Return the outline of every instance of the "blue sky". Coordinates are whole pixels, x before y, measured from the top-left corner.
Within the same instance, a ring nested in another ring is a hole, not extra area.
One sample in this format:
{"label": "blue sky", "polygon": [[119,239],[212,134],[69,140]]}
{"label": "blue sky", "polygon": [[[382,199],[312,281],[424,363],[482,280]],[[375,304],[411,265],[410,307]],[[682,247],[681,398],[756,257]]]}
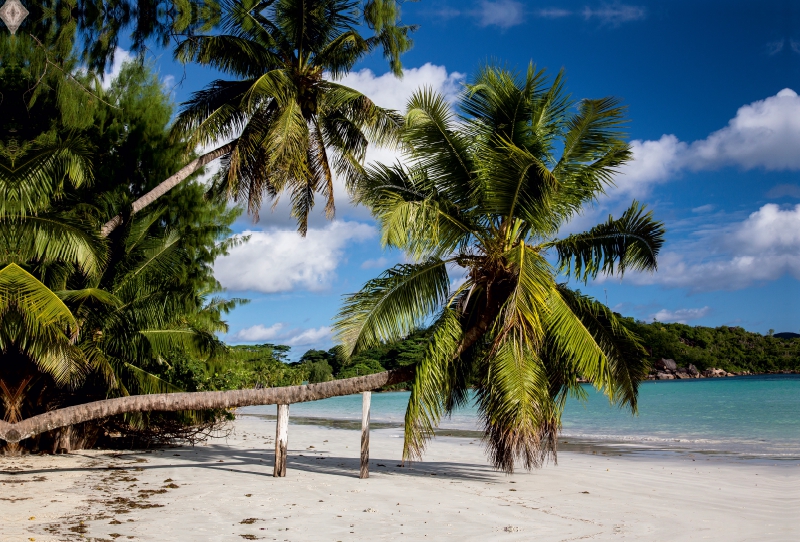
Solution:
{"label": "blue sky", "polygon": [[[403,21],[420,25],[413,50],[405,55],[406,77],[401,81],[386,74],[387,66],[379,54],[369,59],[344,81],[387,107],[401,108],[409,94],[419,85],[430,85],[453,99],[465,78],[486,60],[495,59],[524,70],[530,60],[554,73],[564,67],[573,98],[619,96],[629,108],[630,134],[636,159],[617,180],[617,185],[571,225],[572,230],[587,227],[628,206],[634,197],[649,204],[669,230],[658,274],[597,281],[582,289],[626,315],[646,320],[679,321],[695,325],[739,325],[752,331],[800,331],[800,96],[800,7],[792,1],[682,1],[644,2],[473,0],[422,0],[404,4]],[[297,356],[308,348],[333,346],[328,328],[344,294],[357,290],[364,281],[402,259],[402,254],[382,252],[376,228],[365,209],[349,206],[344,190],[337,192],[337,221],[325,222],[321,205],[306,239],[298,237],[283,203],[272,214],[266,209],[257,225],[243,217],[236,230],[252,233],[251,242],[217,264],[216,274],[231,294],[253,300],[230,315],[230,342],[280,342],[292,344]],[[213,73],[193,66],[174,91],[178,103],[213,78]],[[161,76],[178,82],[184,73],[165,53],[156,57]],[[393,160],[393,153],[380,150],[369,153],[372,159]]]}

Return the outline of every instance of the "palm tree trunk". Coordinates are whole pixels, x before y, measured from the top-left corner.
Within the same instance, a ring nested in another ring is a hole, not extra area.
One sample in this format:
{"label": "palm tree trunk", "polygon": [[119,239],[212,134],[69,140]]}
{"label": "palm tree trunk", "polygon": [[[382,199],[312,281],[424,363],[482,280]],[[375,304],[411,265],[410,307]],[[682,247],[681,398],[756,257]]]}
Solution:
{"label": "palm tree trunk", "polygon": [[336,396],[349,395],[407,381],[413,379],[415,370],[413,366],[365,376],[308,385],[272,388],[239,390],[216,392],[195,392],[140,395],[108,399],[47,412],[16,423],[0,422],[0,438],[12,444],[47,431],[88,421],[131,412],[158,411],[184,411],[275,404],[281,405],[318,400]]}
{"label": "palm tree trunk", "polygon": [[[199,169],[214,160],[230,152],[235,147],[235,141],[222,146],[202,155],[189,163],[132,204],[131,215],[134,215],[179,184]],[[106,223],[101,229],[101,236],[106,237],[117,227],[123,223],[123,216],[118,214]]]}

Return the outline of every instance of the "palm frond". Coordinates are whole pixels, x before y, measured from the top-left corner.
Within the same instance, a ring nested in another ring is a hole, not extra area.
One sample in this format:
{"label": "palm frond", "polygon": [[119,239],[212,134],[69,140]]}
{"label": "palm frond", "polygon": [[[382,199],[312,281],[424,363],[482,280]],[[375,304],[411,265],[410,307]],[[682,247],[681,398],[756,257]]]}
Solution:
{"label": "palm frond", "polygon": [[445,411],[448,385],[448,368],[455,362],[454,358],[463,334],[457,311],[450,308],[444,308],[435,323],[423,356],[417,365],[405,417],[405,426],[403,460],[420,459],[424,450],[426,441],[434,436],[434,430]]}
{"label": "palm frond", "polygon": [[665,231],[663,224],[653,218],[652,211],[646,212],[646,206],[634,201],[618,220],[610,216],[606,222],[596,226],[584,233],[576,234],[545,244],[545,248],[553,247],[558,251],[559,271],[584,282],[594,278],[601,272],[607,275],[617,274],[621,276],[628,270],[654,272],[657,268],[657,256],[663,244]]}
{"label": "palm frond", "polygon": [[377,345],[382,341],[391,341],[401,338],[419,327],[427,316],[434,312],[446,302],[450,284],[446,267],[448,261],[432,258],[419,264],[399,264],[366,283],[361,291],[346,298],[340,311],[335,318],[334,329],[337,340],[341,342],[349,355]]}

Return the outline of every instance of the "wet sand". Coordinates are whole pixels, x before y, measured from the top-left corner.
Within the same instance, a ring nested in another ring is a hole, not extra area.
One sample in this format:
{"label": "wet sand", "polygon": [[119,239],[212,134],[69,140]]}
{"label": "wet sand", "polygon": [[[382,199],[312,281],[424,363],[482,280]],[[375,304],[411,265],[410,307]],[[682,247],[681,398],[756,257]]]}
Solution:
{"label": "wet sand", "polygon": [[225,540],[527,540],[548,541],[589,540],[663,540],[786,541],[800,539],[795,517],[800,505],[800,462],[736,461],[690,453],[664,455],[600,452],[590,447],[559,453],[559,465],[507,476],[488,467],[478,438],[442,436],[433,441],[423,462],[400,468],[401,431],[391,426],[371,432],[371,478],[358,480],[359,431],[308,424],[292,424],[289,433],[289,461],[287,478],[272,478],[275,421],[263,417],[241,416],[233,425],[233,433],[225,440],[213,440],[205,445],[140,452],[85,451],[63,456],[0,457],[0,541],[125,540],[184,541]]}

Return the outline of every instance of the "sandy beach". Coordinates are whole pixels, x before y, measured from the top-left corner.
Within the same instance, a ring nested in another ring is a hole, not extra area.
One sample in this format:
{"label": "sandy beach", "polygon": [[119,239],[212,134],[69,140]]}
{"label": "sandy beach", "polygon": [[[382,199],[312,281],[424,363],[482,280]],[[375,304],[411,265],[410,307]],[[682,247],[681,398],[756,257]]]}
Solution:
{"label": "sandy beach", "polygon": [[240,416],[228,438],[196,446],[140,452],[85,451],[63,456],[0,457],[0,541],[124,540],[185,541],[210,540],[520,540],[555,541],[586,540],[662,540],[787,541],[800,538],[796,515],[800,505],[800,463],[792,462],[745,461],[691,454],[665,455],[561,452],[558,465],[507,476],[488,467],[479,440],[444,436],[433,441],[423,462],[400,468],[401,432],[397,429],[374,430],[371,436],[371,478],[358,480],[359,432],[311,425],[290,425],[288,476],[282,479],[271,477],[275,422],[262,417]]}

